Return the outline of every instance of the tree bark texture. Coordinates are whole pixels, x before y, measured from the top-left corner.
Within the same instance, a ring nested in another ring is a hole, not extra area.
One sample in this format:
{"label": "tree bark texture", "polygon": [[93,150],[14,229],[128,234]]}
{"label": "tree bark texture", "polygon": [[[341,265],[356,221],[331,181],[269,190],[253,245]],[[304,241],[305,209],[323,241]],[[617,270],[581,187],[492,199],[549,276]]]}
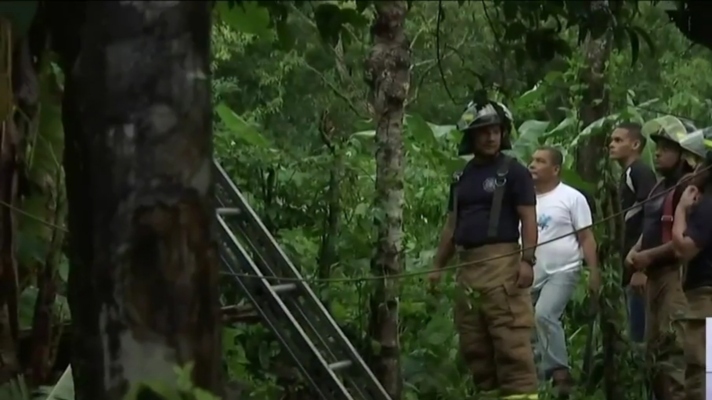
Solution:
{"label": "tree bark texture", "polygon": [[[375,223],[378,235],[372,265],[373,274],[381,276],[397,275],[403,271],[404,264],[402,244],[403,234],[404,176],[403,124],[404,116],[404,106],[409,89],[411,60],[408,40],[405,33],[405,23],[407,11],[406,1],[384,1],[375,3],[376,16],[371,29],[373,45],[366,63],[366,80],[370,87],[371,103],[375,114],[376,126],[376,171]],[[370,331],[372,336],[380,345],[380,352],[375,358],[374,371],[392,398],[400,399],[402,391],[402,378],[400,365],[399,320],[398,308],[399,288],[397,278],[385,278],[378,281],[371,302],[371,314]]]}
{"label": "tree bark texture", "polygon": [[[597,120],[606,116],[609,110],[609,97],[606,85],[605,72],[607,63],[609,59],[611,50],[611,32],[609,31],[595,39],[589,34],[584,43],[584,66],[579,74],[585,88],[579,114],[584,127],[588,126]],[[577,169],[582,178],[590,182],[600,182],[600,177],[599,161],[604,159],[607,152],[606,141],[607,135],[601,132],[592,134],[578,149],[577,160]],[[608,0],[595,0],[590,3],[591,13],[599,13],[608,8]]]}
{"label": "tree bark texture", "polygon": [[68,104],[65,120],[78,112],[79,123],[67,137],[68,143],[67,177],[72,204],[69,213],[73,257],[70,304],[79,340],[74,342],[77,400],[120,400],[135,383],[156,382],[176,388],[174,367],[192,363],[194,384],[219,394],[222,383],[221,336],[219,322],[217,246],[213,228],[212,116],[209,74],[211,3],[184,1],[105,1],[86,4],[86,19],[81,36],[81,46],[68,95],[77,104]]}

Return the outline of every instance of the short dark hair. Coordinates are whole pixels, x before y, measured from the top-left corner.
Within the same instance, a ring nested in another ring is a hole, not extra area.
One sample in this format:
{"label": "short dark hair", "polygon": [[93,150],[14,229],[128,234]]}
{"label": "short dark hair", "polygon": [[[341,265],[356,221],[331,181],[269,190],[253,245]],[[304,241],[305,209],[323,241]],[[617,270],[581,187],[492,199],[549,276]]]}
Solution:
{"label": "short dark hair", "polygon": [[545,151],[549,154],[550,160],[554,166],[562,167],[564,159],[563,154],[558,148],[551,146],[543,146],[538,148],[538,150]]}
{"label": "short dark hair", "polygon": [[642,133],[642,125],[638,123],[634,122],[623,122],[618,125],[616,129],[622,129],[626,131],[629,138],[640,143],[639,152],[643,152],[641,151],[646,147],[647,140]]}

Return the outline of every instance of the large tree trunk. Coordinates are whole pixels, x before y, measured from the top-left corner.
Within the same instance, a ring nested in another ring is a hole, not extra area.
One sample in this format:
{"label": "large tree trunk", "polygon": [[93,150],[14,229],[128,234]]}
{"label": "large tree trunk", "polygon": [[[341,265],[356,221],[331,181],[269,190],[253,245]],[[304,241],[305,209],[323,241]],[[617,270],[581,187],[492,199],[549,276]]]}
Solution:
{"label": "large tree trunk", "polygon": [[79,125],[67,126],[67,177],[70,200],[70,230],[72,234],[71,309],[79,341],[75,342],[74,372],[78,400],[122,400],[131,386],[140,382],[157,381],[176,388],[175,366],[192,363],[195,384],[218,393],[222,385],[218,292],[217,248],[213,230],[212,131],[212,117],[209,72],[211,3],[166,1],[125,2],[107,1],[87,4],[80,52],[71,85],[67,85],[66,121],[79,116]]}
{"label": "large tree trunk", "polygon": [[[620,259],[620,230],[615,220],[603,227],[604,231],[599,240],[599,257],[603,276],[614,281],[605,285],[600,303],[600,322],[605,366],[603,379],[605,396],[610,400],[625,398],[622,355],[625,350],[625,340],[621,333],[626,331],[623,325],[623,296],[622,289],[618,283],[621,279],[612,279],[619,274]],[[605,76],[606,65],[610,57],[612,36],[610,30],[597,38],[588,36],[584,44],[585,67],[581,70],[581,80],[585,87],[580,112],[580,116],[584,127],[606,116],[609,111],[609,100]],[[600,166],[601,160],[606,160],[608,132],[594,132],[578,150],[577,169],[579,173],[585,180],[595,183],[602,189],[599,203],[604,215],[613,215],[619,209],[615,183],[608,172],[609,168]],[[608,0],[595,0],[590,3],[592,13],[610,13]]]}
{"label": "large tree trunk", "polygon": [[[411,63],[408,40],[405,33],[405,24],[407,9],[406,1],[383,1],[375,3],[376,17],[371,28],[373,46],[366,62],[366,78],[371,90],[371,99],[376,121],[376,160],[377,170],[376,175],[375,222],[378,232],[375,255],[371,262],[374,275],[394,275],[402,272],[404,264],[402,251],[404,188],[404,165],[403,132],[404,106],[409,88]],[[402,379],[400,365],[398,298],[399,290],[397,279],[387,278],[378,281],[376,289],[371,300],[371,335],[380,345],[380,352],[375,361],[375,372],[392,398],[401,399]]]}

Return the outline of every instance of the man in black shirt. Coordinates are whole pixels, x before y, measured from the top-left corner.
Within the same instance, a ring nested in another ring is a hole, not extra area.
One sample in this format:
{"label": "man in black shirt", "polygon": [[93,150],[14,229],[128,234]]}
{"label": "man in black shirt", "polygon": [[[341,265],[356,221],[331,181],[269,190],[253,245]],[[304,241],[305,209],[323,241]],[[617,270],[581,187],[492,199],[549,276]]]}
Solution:
{"label": "man in black shirt", "polygon": [[681,275],[682,271],[681,261],[676,257],[672,243],[673,214],[684,188],[682,178],[693,170],[685,160],[679,141],[693,129],[671,115],[651,120],[642,128],[656,143],[655,162],[657,171],[664,177],[651,191],[650,195],[643,205],[643,229],[641,237],[628,254],[625,263],[635,270],[631,278],[630,287],[646,290],[646,339],[648,363],[651,373],[653,393],[658,400],[685,400],[685,388],[684,353],[684,340],[681,316],[686,312],[687,302],[682,289]]}
{"label": "man in black shirt", "polygon": [[[612,133],[609,148],[610,157],[619,163],[623,171],[620,181],[619,192],[622,210],[627,210],[624,214],[624,234],[621,252],[623,259],[641,236],[643,215],[641,205],[645,200],[656,183],[657,179],[653,170],[641,160],[641,154],[646,145],[646,137],[641,133],[642,125],[635,123],[622,123]],[[626,292],[628,304],[628,309],[630,336],[633,341],[640,343],[644,342],[645,324],[645,303],[643,294],[628,287],[632,273],[630,269],[623,267],[623,285],[627,288]]]}
{"label": "man in black shirt", "polygon": [[[470,370],[479,395],[509,396],[524,399],[537,399],[538,382],[531,342],[534,319],[530,290],[533,281],[534,249],[537,243],[536,200],[532,178],[528,170],[515,160],[502,154],[501,150],[509,148],[508,136],[512,126],[511,114],[504,105],[487,100],[469,103],[457,127],[464,133],[460,154],[475,154],[451,186],[447,222],[442,234],[435,262],[435,270],[429,276],[432,285],[440,281],[442,269],[456,252],[461,268],[457,271],[458,295],[455,306],[455,323],[459,334],[460,352]],[[522,226],[522,243],[525,251],[520,252],[520,221]]]}
{"label": "man in black shirt", "polygon": [[712,175],[709,170],[712,165],[712,129],[708,128],[689,135],[681,140],[681,147],[691,154],[690,161],[698,165],[693,184],[688,187],[682,195],[675,212],[672,234],[673,245],[676,253],[680,258],[688,262],[683,288],[688,302],[688,313],[685,319],[685,328],[686,384],[687,400],[702,400],[706,398],[705,388],[706,358],[706,319],[712,317]]}

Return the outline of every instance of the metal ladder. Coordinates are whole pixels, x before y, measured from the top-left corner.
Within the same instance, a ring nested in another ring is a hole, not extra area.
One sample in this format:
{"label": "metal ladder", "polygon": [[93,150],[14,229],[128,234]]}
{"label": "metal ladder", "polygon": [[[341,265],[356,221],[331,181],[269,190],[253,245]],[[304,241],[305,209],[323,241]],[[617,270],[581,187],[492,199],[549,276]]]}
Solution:
{"label": "metal ladder", "polygon": [[[353,346],[295,267],[289,260],[254,211],[218,162],[214,161],[216,177],[217,219],[219,227],[220,257],[222,266],[228,273],[233,275],[239,288],[248,298],[267,326],[276,336],[316,395],[322,400],[390,400],[389,396]],[[275,277],[283,279],[261,279],[244,275]]]}

